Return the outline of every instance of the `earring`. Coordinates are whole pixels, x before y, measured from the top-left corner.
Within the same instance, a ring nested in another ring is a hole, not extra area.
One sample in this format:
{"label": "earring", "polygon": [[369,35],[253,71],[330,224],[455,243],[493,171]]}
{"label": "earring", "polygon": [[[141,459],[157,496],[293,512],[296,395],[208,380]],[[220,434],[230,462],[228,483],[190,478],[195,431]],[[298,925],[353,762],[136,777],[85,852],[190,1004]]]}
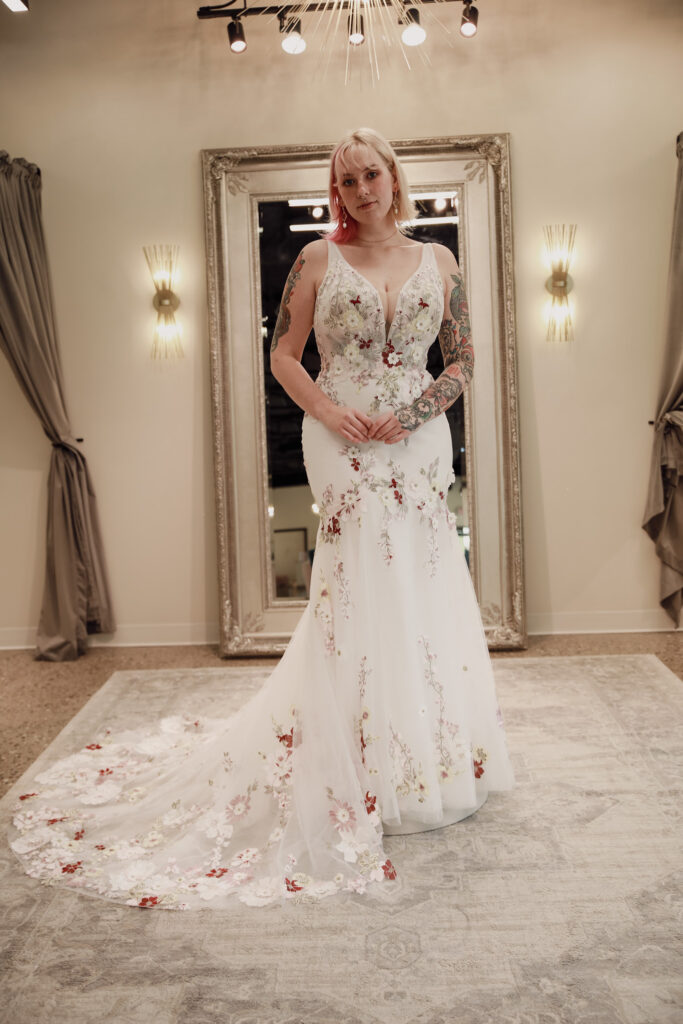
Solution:
{"label": "earring", "polygon": [[394,196],[393,205],[393,210],[395,215],[397,216],[399,212],[399,207],[397,194],[395,192]]}
{"label": "earring", "polygon": [[342,228],[345,229],[347,228],[347,218],[346,220],[347,213],[346,209],[343,205],[342,208]]}

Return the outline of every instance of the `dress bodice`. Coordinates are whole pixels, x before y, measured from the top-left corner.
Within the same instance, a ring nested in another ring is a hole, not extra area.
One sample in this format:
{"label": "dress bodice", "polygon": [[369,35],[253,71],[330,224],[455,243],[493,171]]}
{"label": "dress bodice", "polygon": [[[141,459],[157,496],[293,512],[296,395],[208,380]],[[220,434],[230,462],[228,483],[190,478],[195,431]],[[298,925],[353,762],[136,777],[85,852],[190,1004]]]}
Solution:
{"label": "dress bodice", "polygon": [[416,397],[423,389],[428,351],[440,329],[444,306],[442,281],[431,244],[423,245],[420,263],[416,271],[405,281],[397,297],[395,313],[388,330],[380,295],[376,287],[346,260],[335,243],[328,240],[328,267],[317,293],[314,315],[314,330],[321,361],[321,371],[316,382],[331,398],[340,404],[366,398],[368,411],[375,411],[383,404],[395,406]]}

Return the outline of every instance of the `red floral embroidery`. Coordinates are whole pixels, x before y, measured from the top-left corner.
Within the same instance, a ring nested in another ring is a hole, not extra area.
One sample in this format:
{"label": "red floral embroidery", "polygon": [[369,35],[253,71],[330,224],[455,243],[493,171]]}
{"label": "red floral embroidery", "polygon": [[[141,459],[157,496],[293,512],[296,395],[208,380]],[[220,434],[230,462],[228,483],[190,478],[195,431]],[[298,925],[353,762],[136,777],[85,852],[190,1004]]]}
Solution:
{"label": "red floral embroidery", "polygon": [[425,309],[429,307],[429,303],[424,302],[422,298],[420,297],[418,304],[420,309]]}
{"label": "red floral embroidery", "polygon": [[62,817],[60,818],[53,818],[48,820],[46,824],[50,825],[66,820],[66,817]]}
{"label": "red floral embroidery", "polygon": [[394,496],[397,500],[399,504],[403,504],[403,498],[401,494],[399,489],[399,485],[396,480],[393,476],[391,480],[391,485],[394,489]]}
{"label": "red floral embroidery", "polygon": [[143,897],[139,902],[138,906],[146,908],[158,905],[159,898],[155,896],[151,897]]}
{"label": "red floral embroidery", "polygon": [[358,458],[356,457],[352,457],[351,460],[351,464],[352,468],[356,471],[360,471],[360,462]]}
{"label": "red floral embroidery", "polygon": [[106,768],[104,769],[100,769],[98,774],[101,776],[104,776],[113,774],[113,770],[110,768]]}
{"label": "red floral embroidery", "polygon": [[376,796],[372,795],[368,791],[365,795],[365,804],[367,813],[370,814],[375,810],[376,806]]}
{"label": "red floral embroidery", "polygon": [[351,304],[355,306],[359,305],[361,301],[359,296],[358,296],[354,299],[350,300]]}
{"label": "red floral embroidery", "polygon": [[289,732],[279,735],[277,735],[277,739],[282,743],[288,748],[292,748],[293,744],[293,738],[294,728],[293,725]]}
{"label": "red floral embroidery", "polygon": [[387,879],[394,880],[397,876],[396,870],[388,858],[382,865],[382,868]]}
{"label": "red floral embroidery", "polygon": [[98,850],[102,850],[106,849],[106,846],[102,844],[97,844],[94,848]]}
{"label": "red floral embroidery", "polygon": [[29,797],[36,796],[39,794],[35,792],[32,793],[29,793],[19,796],[19,799],[22,800],[28,799]]}
{"label": "red floral embroidery", "polygon": [[101,745],[96,743],[92,743],[92,744],[86,746],[85,749],[91,750],[102,749]]}
{"label": "red floral embroidery", "polygon": [[285,878],[286,887],[288,891],[293,892],[301,891],[303,887],[297,884],[292,880]]}
{"label": "red floral embroidery", "polygon": [[67,864],[62,867],[62,873],[74,873],[82,866],[82,860],[72,864]]}
{"label": "red floral embroidery", "polygon": [[480,778],[484,773],[483,762],[473,759],[474,770],[475,778]]}
{"label": "red floral embroidery", "polygon": [[367,349],[373,342],[372,338],[365,340],[363,338],[359,338],[358,341],[360,350]]}
{"label": "red floral embroidery", "polygon": [[400,358],[390,361],[390,356],[395,353],[395,349],[391,341],[387,341],[383,350],[382,351],[382,359],[386,366],[403,366],[402,362]]}
{"label": "red floral embroidery", "polygon": [[81,829],[74,834],[74,840],[79,840],[83,838],[84,834],[84,829]]}
{"label": "red floral embroidery", "polygon": [[338,517],[332,516],[331,517],[327,524],[326,530],[327,534],[341,534],[340,523]]}
{"label": "red floral embroidery", "polygon": [[364,735],[362,721],[360,727],[360,743],[361,749],[362,763],[365,764],[365,751],[367,744]]}
{"label": "red floral embroidery", "polygon": [[229,872],[229,868],[225,867],[221,867],[210,870],[212,871],[206,873],[206,877],[215,877],[220,878],[225,874]]}

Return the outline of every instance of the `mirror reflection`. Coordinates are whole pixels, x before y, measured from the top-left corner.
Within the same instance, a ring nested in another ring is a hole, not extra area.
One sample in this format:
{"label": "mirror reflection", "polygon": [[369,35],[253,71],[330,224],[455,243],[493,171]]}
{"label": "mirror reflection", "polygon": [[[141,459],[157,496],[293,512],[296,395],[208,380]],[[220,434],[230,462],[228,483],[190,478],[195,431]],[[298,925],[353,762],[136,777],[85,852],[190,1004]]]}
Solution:
{"label": "mirror reflection", "polygon": [[[287,276],[303,245],[324,233],[328,219],[327,198],[321,193],[287,199],[259,201],[258,206],[263,354],[267,446],[268,498],[271,592],[276,601],[307,600],[309,595],[311,567],[319,521],[318,510],[306,478],[301,443],[303,413],[270,372],[270,348],[283,290]],[[460,263],[458,221],[459,191],[439,188],[411,193],[419,213],[412,226],[411,237],[420,242],[438,242],[448,247]],[[464,407],[462,399],[446,410],[453,443],[455,480],[447,495],[448,508],[455,514],[458,532],[469,565],[470,529],[468,514],[464,418]],[[314,380],[320,371],[320,361],[312,331],[302,355],[302,365]],[[436,338],[428,354],[427,369],[434,379],[444,370],[439,344]]]}

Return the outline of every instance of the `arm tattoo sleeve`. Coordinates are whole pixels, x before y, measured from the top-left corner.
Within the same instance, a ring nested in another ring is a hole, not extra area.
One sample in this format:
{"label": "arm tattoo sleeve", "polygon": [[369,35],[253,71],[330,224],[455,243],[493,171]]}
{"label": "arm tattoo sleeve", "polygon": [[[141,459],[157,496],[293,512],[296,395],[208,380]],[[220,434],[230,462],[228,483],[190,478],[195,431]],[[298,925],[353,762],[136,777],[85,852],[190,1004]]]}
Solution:
{"label": "arm tattoo sleeve", "polygon": [[410,405],[402,407],[396,411],[396,417],[405,429],[412,431],[446,410],[457,400],[471,381],[474,363],[468,307],[462,278],[459,274],[450,276],[454,284],[449,301],[450,315],[445,314],[438,337],[444,360],[444,372]]}
{"label": "arm tattoo sleeve", "polygon": [[280,306],[271,344],[271,354],[276,350],[280,337],[286,334],[290,328],[291,320],[291,314],[288,307],[291,296],[297,281],[301,278],[301,270],[305,262],[300,253],[288,276]]}

